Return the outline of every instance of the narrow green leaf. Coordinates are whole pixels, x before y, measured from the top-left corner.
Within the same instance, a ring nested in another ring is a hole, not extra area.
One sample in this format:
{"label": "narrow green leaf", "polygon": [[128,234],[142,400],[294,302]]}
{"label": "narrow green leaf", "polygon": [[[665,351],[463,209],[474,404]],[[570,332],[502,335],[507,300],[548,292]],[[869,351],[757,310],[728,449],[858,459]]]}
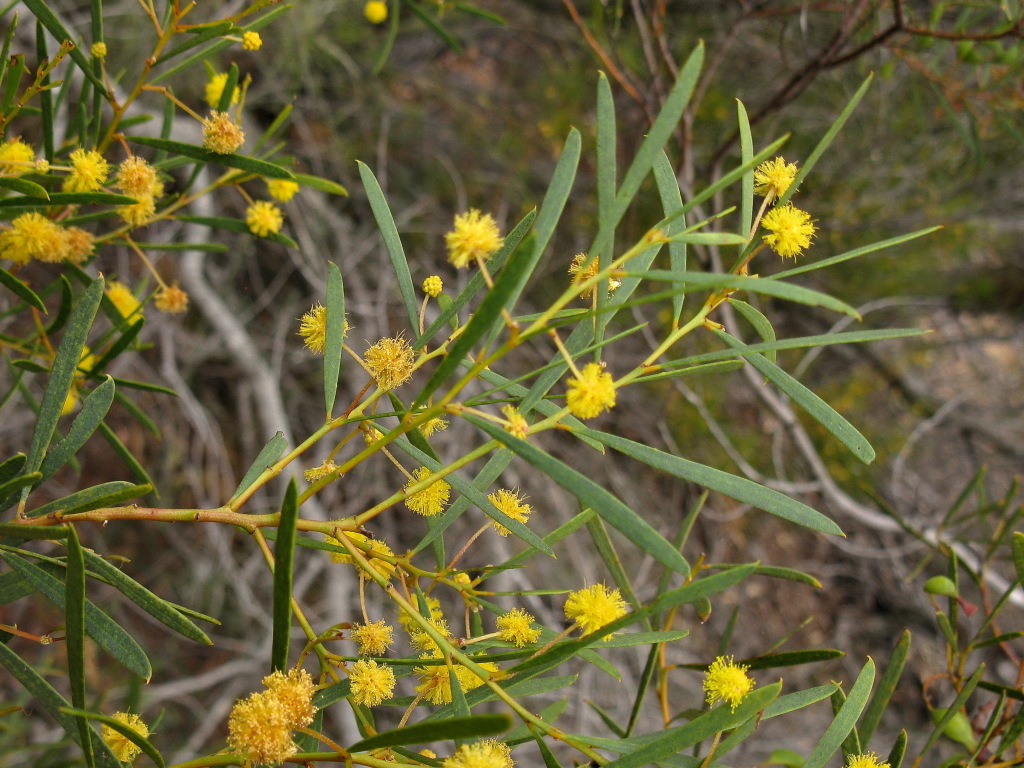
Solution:
{"label": "narrow green leaf", "polygon": [[[85,630],[99,645],[128,669],[148,681],[152,674],[151,665],[143,650],[125,630],[86,599],[84,611]],[[61,581],[37,566],[10,552],[0,551],[0,557],[30,583],[45,597],[61,609],[65,610],[65,590]]]}
{"label": "narrow green leaf", "polygon": [[[629,578],[609,536],[603,520],[599,517],[594,517],[586,524],[596,550],[608,569],[613,581],[623,594],[627,603],[635,609],[641,606],[636,596]],[[645,624],[649,630],[649,624]]]}
{"label": "narrow green leaf", "polygon": [[[65,592],[65,623],[66,631],[65,644],[67,655],[69,684],[73,706],[81,708],[85,706],[86,696],[85,663],[85,572],[82,548],[73,525],[68,527]],[[88,722],[81,718],[77,718],[79,734],[87,766],[93,768],[94,760]]]}
{"label": "narrow green leaf", "polygon": [[226,253],[229,249],[227,245],[220,243],[177,242],[167,243],[139,242],[138,245],[145,250],[180,251],[199,251],[207,253]]}
{"label": "narrow green leaf", "polygon": [[803,768],[823,768],[853,730],[868,700],[874,680],[875,666],[870,658],[862,669],[844,703],[804,764]]}
{"label": "narrow green leaf", "polygon": [[511,718],[504,714],[482,714],[468,717],[458,717],[422,722],[383,732],[362,740],[348,747],[349,752],[365,752],[393,746],[400,746],[456,739],[464,739],[499,734],[509,729],[512,724]]}
{"label": "narrow green leaf", "polygon": [[162,756],[150,742],[129,726],[111,717],[78,708],[68,707],[62,707],[61,712],[84,719],[94,720],[110,727],[140,748],[146,755],[150,757],[159,768],[165,768],[165,763]]}
{"label": "narrow green leaf", "polygon": [[277,532],[277,539],[274,552],[273,630],[271,659],[273,670],[284,671],[288,669],[288,662],[291,620],[291,605],[295,540],[298,515],[298,495],[297,486],[293,477],[288,485],[283,502]]}
{"label": "narrow green leaf", "polygon": [[869,74],[864,80],[853,96],[808,157],[804,161],[792,183],[785,193],[780,197],[777,205],[784,205],[795,194],[803,180],[811,171],[843,127],[866,92],[873,78],[873,74]]}
{"label": "narrow green leaf", "polygon": [[326,193],[344,196],[350,195],[345,187],[333,181],[306,174],[297,173],[293,173],[294,180],[303,186],[318,190]]}
{"label": "narrow green leaf", "polygon": [[[754,178],[753,167],[743,174],[741,183],[740,228],[741,233],[749,233],[752,226],[753,214]],[[738,130],[740,139],[741,161],[742,165],[749,165],[754,153],[752,136],[747,112],[742,102],[738,98],[736,102],[737,110]]]}
{"label": "narrow green leaf", "polygon": [[48,335],[54,335],[63,328],[70,314],[74,304],[74,298],[71,284],[66,275],[60,275],[60,285],[61,297],[59,306],[55,315],[46,329]]}
{"label": "narrow green leaf", "polygon": [[761,719],[768,719],[793,712],[830,697],[837,688],[837,684],[833,683],[781,696],[768,706]]}
{"label": "narrow green leaf", "polygon": [[24,453],[19,452],[0,463],[0,483],[4,483],[18,476],[22,473],[27,458]]}
{"label": "narrow green leaf", "polygon": [[808,649],[806,650],[767,654],[745,659],[741,662],[752,670],[772,669],[795,666],[834,660],[845,656],[844,651],[833,649]]}
{"label": "narrow green leaf", "polygon": [[534,739],[541,753],[545,768],[564,768],[549,747],[543,737],[538,733],[534,732]]}
{"label": "narrow green leaf", "polygon": [[616,197],[614,209],[608,217],[600,222],[592,253],[609,253],[612,233],[636,195],[642,182],[649,174],[658,155],[676,127],[689,101],[698,80],[703,61],[704,51],[703,43],[699,43],[681,68],[679,76],[663,105],[662,109],[640,147],[623,180]]}
{"label": "narrow green leaf", "polygon": [[104,281],[102,275],[94,280],[79,301],[73,312],[58,348],[39,410],[26,464],[26,472],[34,472],[39,469],[53,434],[81,358],[82,350],[103,295]]}
{"label": "narrow green leaf", "polygon": [[23,301],[41,312],[46,312],[46,308],[40,297],[33,292],[28,286],[3,268],[0,268],[0,283],[7,288]]}
{"label": "narrow green leaf", "polygon": [[808,263],[770,275],[766,279],[777,280],[810,271],[823,268],[906,242],[940,230],[942,226],[933,226],[860,247],[826,259]]}
{"label": "narrow green leaf", "polygon": [[22,540],[57,540],[66,538],[68,534],[68,526],[64,525],[58,526],[34,526],[11,523],[0,523],[0,538]]}
{"label": "narrow green leaf", "polygon": [[62,192],[60,193],[50,193],[48,202],[35,203],[19,198],[0,200],[0,208],[13,208],[35,210],[42,210],[61,205],[109,205],[120,206],[138,203],[136,199],[129,196],[105,192]]}
{"label": "narrow green leaf", "polygon": [[686,724],[663,732],[643,746],[605,764],[605,768],[641,768],[668,756],[677,754],[688,747],[709,739],[722,732],[736,727],[748,720],[755,717],[777,697],[781,689],[781,682],[755,690],[748,695],[734,710],[724,705],[708,711]]}
{"label": "narrow green leaf", "polygon": [[[0,662],[60,725],[75,743],[80,743],[81,736],[77,723],[77,718],[65,712],[68,704],[67,700],[57,691],[31,666],[16,654],[4,643],[0,643]],[[90,733],[96,768],[122,768],[122,764],[117,760],[95,732]]]}
{"label": "narrow green leaf", "polygon": [[[871,463],[875,457],[874,449],[863,435],[848,421],[817,395],[783,370],[760,355],[744,355],[748,362],[798,404],[811,416],[830,432],[859,459],[866,464]],[[716,334],[732,347],[742,349],[745,345],[724,331],[716,330]]]}
{"label": "narrow green leaf", "polygon": [[626,734],[625,730],[615,722],[615,721],[606,711],[591,700],[586,700],[585,703],[596,713],[607,728],[620,738],[625,738]]}
{"label": "narrow green leaf", "polygon": [[26,512],[26,517],[37,517],[59,511],[65,516],[109,506],[114,506],[149,493],[153,488],[148,485],[138,485],[125,481],[112,481],[79,491]]}
{"label": "narrow green leaf", "polygon": [[466,416],[469,421],[514,452],[577,497],[582,506],[592,508],[609,524],[631,541],[642,551],[650,555],[663,565],[680,573],[689,574],[689,565],[679,552],[646,521],[612,494],[589,478],[529,443],[514,437],[496,425],[478,418]]}
{"label": "narrow green leaf", "polygon": [[1017,580],[1019,584],[1024,585],[1024,533],[1018,532],[1014,532],[1012,536],[1011,546],[1012,550],[1012,556]]}
{"label": "narrow green leaf", "polygon": [[232,63],[227,74],[221,94],[217,104],[215,110],[221,112],[226,112],[230,106],[232,99],[236,92],[239,76],[239,71],[237,63]]}
{"label": "narrow green leaf", "polygon": [[908,743],[908,735],[906,729],[901,729],[888,756],[886,761],[890,766],[890,768],[901,768],[902,763],[905,756]]}
{"label": "narrow green leaf", "polygon": [[[737,311],[747,319],[764,342],[770,344],[776,342],[777,338],[773,326],[767,317],[754,307],[747,303],[735,298],[730,298],[729,302]],[[773,364],[777,362],[777,354],[775,350],[770,350],[765,353],[765,357]]]}
{"label": "narrow green leaf", "polygon": [[343,354],[343,344],[345,332],[345,302],[344,287],[341,272],[335,263],[328,261],[328,270],[326,304],[326,324],[323,374],[326,411],[326,419],[331,420],[337,392]]}
{"label": "narrow green leaf", "polygon": [[111,322],[121,331],[120,335],[107,351],[95,362],[90,371],[90,377],[97,378],[107,366],[134,343],[144,327],[146,322],[145,317],[138,314],[131,320],[122,319],[119,312],[115,315],[116,308],[111,307]]}
{"label": "narrow green leaf", "polygon": [[697,273],[689,272],[679,273],[657,270],[650,270],[645,273],[626,272],[627,275],[639,276],[649,280],[683,283],[689,288],[716,290],[727,288],[772,296],[811,306],[818,306],[859,319],[860,315],[855,308],[824,293],[792,284],[755,277],[717,273]]}
{"label": "narrow green leaf", "polygon": [[[226,230],[254,236],[246,223],[241,220],[219,217],[210,217],[186,215],[179,215],[174,218],[179,221],[198,224],[214,228]],[[297,250],[298,246],[293,239],[281,233],[270,233],[262,238]]]}
{"label": "narrow green leaf", "polygon": [[915,329],[882,329],[884,330],[843,332],[785,339],[770,343],[751,344],[738,348],[690,356],[666,363],[661,367],[669,369],[679,366],[691,366],[695,364],[726,359],[734,359],[739,355],[758,354],[790,349],[797,349],[845,343],[860,343],[917,336],[928,332]]}
{"label": "narrow green leaf", "polygon": [[[617,185],[617,152],[616,119],[614,101],[607,77],[604,72],[599,72],[596,113],[596,141],[597,187],[599,226],[612,221],[614,214],[615,196]],[[609,243],[614,241],[614,223],[608,237]],[[601,254],[592,253],[591,256],[598,256]]]}
{"label": "narrow green leaf", "polygon": [[[83,401],[82,410],[75,419],[67,435],[48,451],[40,467],[43,480],[49,478],[69,460],[73,457],[95,431],[107,413],[113,400],[115,386],[113,381],[108,375],[102,384],[95,389]],[[75,702],[77,706],[82,702]]]}
{"label": "narrow green leaf", "polygon": [[841,530],[833,521],[814,509],[779,492],[744,478],[666,453],[649,446],[595,430],[585,429],[581,433],[655,468],[702,486],[813,530],[836,535],[844,535]]}
{"label": "narrow green leaf", "polygon": [[[663,210],[666,218],[675,216],[684,208],[678,180],[666,153],[662,150],[657,156],[653,170]],[[685,272],[687,261],[687,243],[674,241],[669,243],[670,268],[672,272]],[[677,323],[681,315],[686,292],[680,291],[672,295],[673,313],[673,322]],[[679,215],[664,229],[667,235],[674,235],[686,227],[685,215]]]}
{"label": "narrow green leaf", "polygon": [[155,497],[160,497],[155,487],[155,483],[143,466],[116,434],[106,423],[101,422],[98,429],[108,443],[131,471],[139,482],[154,488],[152,492]]}
{"label": "narrow green leaf", "polygon": [[345,679],[326,688],[318,690],[314,695],[313,700],[313,704],[320,709],[326,708],[328,706],[346,698],[351,694],[351,684],[349,679]]}
{"label": "narrow green leaf", "polygon": [[276,164],[243,155],[215,153],[198,146],[161,138],[138,136],[127,136],[127,141],[196,160],[206,163],[223,165],[241,170],[263,177],[295,181],[294,175],[288,170]]}
{"label": "narrow green leaf", "polygon": [[866,709],[858,731],[860,738],[864,744],[869,744],[884,713],[888,707],[906,663],[910,647],[911,637],[909,630],[904,629],[891,655],[877,688]]}
{"label": "narrow green leaf", "polygon": [[431,395],[459,369],[478,341],[496,325],[502,323],[502,310],[507,308],[522,277],[528,275],[535,265],[523,254],[517,252],[510,257],[501,273],[471,318],[416,398],[412,408],[416,409],[423,405]]}
{"label": "narrow green leaf", "polygon": [[288,442],[283,433],[279,431],[271,439],[260,452],[248,470],[230,500],[236,499],[254,483],[258,477],[278,460],[287,448]]}
{"label": "narrow green leaf", "polygon": [[[68,41],[75,43],[75,39],[63,25],[44,0],[24,0],[24,4],[53,37],[59,42]],[[102,93],[106,93],[106,88],[102,81],[96,75],[80,46],[76,43],[70,52],[70,57],[83,73]]]}
{"label": "narrow green leaf", "polygon": [[0,188],[5,188],[13,190],[34,198],[39,198],[45,201],[49,199],[49,194],[45,188],[40,185],[26,179],[15,177],[0,177]]}
{"label": "narrow green leaf", "polygon": [[86,549],[83,553],[91,571],[97,574],[141,609],[177,633],[202,644],[212,645],[212,642],[204,632],[169,603],[130,577],[121,570],[103,558]]}
{"label": "narrow green leaf", "polygon": [[1020,707],[1012,720],[1003,732],[996,752],[996,756],[1000,756],[1010,748],[1015,746],[1018,739],[1024,731],[1024,707]]}
{"label": "narrow green leaf", "polygon": [[36,485],[42,478],[42,472],[32,472],[20,476],[0,484],[0,500],[6,500],[8,496],[16,491],[29,486]]}
{"label": "narrow green leaf", "polygon": [[[759,566],[756,571],[756,575],[783,579],[811,586],[819,590],[823,586],[818,579],[806,573],[793,569],[777,566]],[[739,567],[735,565],[717,564],[708,566],[715,568],[724,568]]]}
{"label": "narrow green leaf", "polygon": [[360,176],[379,230],[381,234],[398,283],[399,290],[410,322],[410,328],[418,328],[418,307],[415,290],[404,249],[392,214],[377,180],[368,166],[361,162],[357,161]]}
{"label": "narrow green leaf", "polygon": [[[925,744],[919,752],[922,756],[932,749],[940,737],[945,733],[946,729],[956,718],[963,717],[962,709],[980,682],[985,670],[985,664],[981,664],[966,682],[955,698],[936,725]],[[1014,691],[1020,697],[1020,691]]]}

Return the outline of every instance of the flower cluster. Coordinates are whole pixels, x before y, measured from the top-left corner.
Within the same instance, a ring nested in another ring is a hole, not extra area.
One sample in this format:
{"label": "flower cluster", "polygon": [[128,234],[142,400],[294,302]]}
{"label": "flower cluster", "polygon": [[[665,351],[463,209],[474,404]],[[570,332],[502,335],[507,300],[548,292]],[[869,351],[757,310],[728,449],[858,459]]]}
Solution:
{"label": "flower cluster", "polygon": [[[764,242],[783,258],[795,258],[810,246],[816,230],[809,214],[788,203],[771,209],[759,222],[769,233],[763,236]],[[779,156],[758,166],[754,173],[755,193],[765,196],[764,206],[774,202],[789,190],[797,174],[797,166],[787,162]]]}
{"label": "flower cluster", "polygon": [[287,675],[278,671],[262,679],[266,690],[255,693],[235,704],[230,714],[228,743],[231,749],[250,763],[276,764],[285,761],[298,751],[292,736],[294,729],[308,726],[313,720],[317,708],[312,703],[314,685],[311,676],[304,670],[292,668]]}
{"label": "flower cluster", "polygon": [[712,705],[719,701],[727,702],[733,711],[743,699],[754,688],[754,680],[747,675],[747,666],[734,663],[733,657],[718,657],[708,668],[703,685],[708,705]]}

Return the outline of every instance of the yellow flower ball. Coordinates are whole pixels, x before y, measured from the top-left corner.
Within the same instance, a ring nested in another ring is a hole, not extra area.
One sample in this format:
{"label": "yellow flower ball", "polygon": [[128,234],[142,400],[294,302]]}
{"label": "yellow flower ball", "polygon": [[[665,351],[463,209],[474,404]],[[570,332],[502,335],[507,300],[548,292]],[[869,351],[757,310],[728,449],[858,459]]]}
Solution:
{"label": "yellow flower ball", "polygon": [[388,16],[388,10],[387,3],[383,0],[371,0],[364,5],[364,16],[371,24],[379,24],[384,22]]}

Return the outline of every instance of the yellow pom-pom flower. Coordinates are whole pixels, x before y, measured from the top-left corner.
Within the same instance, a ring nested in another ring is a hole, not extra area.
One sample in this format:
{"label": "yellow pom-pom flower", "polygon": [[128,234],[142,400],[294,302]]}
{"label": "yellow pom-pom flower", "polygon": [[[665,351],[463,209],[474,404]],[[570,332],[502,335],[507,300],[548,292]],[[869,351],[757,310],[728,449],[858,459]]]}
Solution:
{"label": "yellow pom-pom flower", "polygon": [[78,227],[71,226],[64,229],[65,247],[65,260],[74,264],[79,264],[85,261],[94,252],[95,238],[93,234]]}
{"label": "yellow pom-pom flower", "polygon": [[[209,79],[206,84],[204,97],[209,106],[215,110],[218,108],[223,92],[228,80],[229,74],[225,72],[213,74]],[[237,86],[232,93],[230,103],[232,105],[236,104],[240,97]]]}
{"label": "yellow pom-pom flower", "polygon": [[263,684],[267,687],[269,695],[273,696],[279,703],[287,726],[292,729],[308,726],[313,720],[317,709],[311,702],[316,689],[309,673],[303,669],[293,668],[286,674],[278,670],[263,678]]}
{"label": "yellow pom-pom flower", "polygon": [[[571,593],[565,603],[564,610],[566,617],[580,627],[585,636],[626,615],[627,607],[618,589],[609,590],[604,584],[597,584]],[[609,634],[602,638],[606,641],[613,635]]]}
{"label": "yellow pom-pom flower", "polygon": [[383,0],[369,0],[364,7],[364,16],[371,24],[379,24],[384,22],[388,16],[388,10],[387,3]]}
{"label": "yellow pom-pom flower", "polygon": [[20,139],[20,137],[0,144],[0,176],[18,175],[35,170],[34,150]]}
{"label": "yellow pom-pom flower", "polygon": [[[425,600],[428,616],[425,617],[434,620],[439,620],[443,618],[443,613],[439,599],[432,596],[425,596]],[[399,622],[405,631],[411,635],[419,631],[419,625],[409,615],[404,609],[399,614]]]}
{"label": "yellow pom-pom flower", "polygon": [[537,641],[541,633],[541,629],[533,627],[534,617],[523,609],[518,607],[495,619],[498,632],[498,638],[503,641],[512,643],[518,647],[522,648]]}
{"label": "yellow pom-pom flower", "polygon": [[[502,489],[487,495],[488,500],[499,510],[508,516],[522,523],[526,523],[533,511],[532,508],[518,490]],[[500,536],[506,537],[510,534],[509,529],[495,520],[491,523]]]}
{"label": "yellow pom-pom flower", "polygon": [[325,459],[321,464],[304,471],[303,476],[306,481],[312,483],[327,477],[336,472],[338,468],[334,461],[330,459]]}
{"label": "yellow pom-pom flower", "polygon": [[485,261],[499,249],[503,241],[496,223],[491,214],[483,214],[474,208],[467,212],[456,216],[453,230],[446,235],[449,262],[457,268],[463,268],[474,262]]}
{"label": "yellow pom-pom flower", "polygon": [[448,426],[448,422],[440,417],[436,417],[426,422],[419,427],[421,434],[425,437],[429,437],[437,432],[445,430]]}
{"label": "yellow pom-pom flower", "polygon": [[131,156],[123,161],[118,167],[117,178],[117,187],[127,195],[138,197],[145,195],[152,195],[154,186],[158,183],[156,169],[144,159],[136,156]]}
{"label": "yellow pom-pom flower", "polygon": [[[110,748],[115,757],[122,762],[130,762],[142,751],[140,747],[111,726],[104,724],[101,729],[101,736],[103,740]],[[143,738],[147,738],[151,735],[148,727],[138,715],[122,712],[118,712],[111,716],[116,721],[126,726]]]}
{"label": "yellow pom-pom flower", "polygon": [[90,48],[90,53],[92,57],[99,59],[105,58],[108,52],[108,48],[105,42],[99,41],[92,44]]}
{"label": "yellow pom-pom flower", "polygon": [[408,493],[411,487],[431,477],[431,471],[425,467],[421,467],[414,471],[412,477],[403,489],[409,494],[406,500],[406,504],[410,510],[426,517],[431,517],[442,512],[448,502],[450,495],[450,485],[440,478],[425,488],[416,492]]}
{"label": "yellow pom-pom flower", "polygon": [[352,700],[357,704],[370,707],[375,706],[390,698],[395,686],[395,676],[393,671],[389,666],[379,664],[373,660],[361,659],[353,664],[349,674]]}
{"label": "yellow pom-pom flower", "polygon": [[520,439],[525,439],[527,436],[529,425],[525,418],[515,406],[507,405],[501,409],[507,421],[505,426],[505,430],[514,436]]}
{"label": "yellow pom-pom flower", "polygon": [[169,286],[163,286],[157,293],[154,300],[156,307],[161,311],[171,313],[181,313],[187,310],[188,302],[188,294],[176,284]]}
{"label": "yellow pom-pom flower", "polygon": [[787,162],[781,156],[771,160],[763,162],[754,171],[754,192],[765,197],[769,202],[782,196],[790,187],[797,174],[797,165]]}
{"label": "yellow pom-pom flower", "polygon": [[604,371],[604,364],[588,363],[582,370],[577,378],[571,378],[567,380],[568,389],[565,402],[573,415],[581,419],[593,418],[614,406],[616,402],[616,392],[612,376]]}
{"label": "yellow pom-pom flower", "polygon": [[[568,270],[574,285],[578,285],[596,276],[600,269],[600,260],[595,258],[586,265],[588,257],[587,253],[578,253],[574,257]],[[591,299],[595,295],[596,284],[588,287],[580,292],[580,299]],[[609,294],[614,292],[621,285],[621,281],[613,278],[609,278],[608,287]]]}
{"label": "yellow pom-pom flower", "polygon": [[762,225],[771,233],[763,236],[763,240],[782,258],[796,258],[810,245],[816,229],[808,213],[795,207],[790,202],[783,206],[774,208],[766,214],[762,220]]}
{"label": "yellow pom-pom flower", "polygon": [[67,240],[64,230],[48,218],[37,212],[28,212],[15,217],[10,223],[10,229],[0,230],[0,256],[22,264],[27,263],[33,258],[41,261],[54,262],[59,261],[67,255]]}
{"label": "yellow pom-pom flower", "polygon": [[411,346],[402,336],[392,338],[383,338],[370,347],[364,355],[363,361],[368,371],[381,390],[389,391],[405,383],[412,377],[415,355]]}
{"label": "yellow pom-pom flower", "polygon": [[141,315],[141,304],[128,286],[118,281],[111,281],[107,286],[106,294],[122,317],[126,319]]}
{"label": "yellow pom-pom flower", "polygon": [[[326,346],[326,334],[327,314],[326,307],[317,303],[300,318],[300,324],[299,335],[303,338],[305,346],[314,354],[323,354]],[[343,324],[343,338],[348,335],[349,327],[347,320]]]}
{"label": "yellow pom-pom flower", "polygon": [[754,680],[747,675],[748,667],[734,663],[733,657],[718,657],[708,668],[703,685],[708,705],[712,705],[719,701],[725,701],[733,711],[754,687]]}
{"label": "yellow pom-pom flower", "polygon": [[513,768],[514,762],[511,756],[511,750],[505,743],[491,739],[471,744],[462,744],[451,757],[444,760],[441,768]]}
{"label": "yellow pom-pom flower", "polygon": [[203,119],[203,144],[206,149],[217,154],[230,154],[241,148],[245,140],[244,130],[225,112],[213,111],[209,117]]}
{"label": "yellow pom-pom flower", "polygon": [[63,191],[72,193],[81,192],[89,192],[99,190],[105,182],[111,167],[99,152],[78,148],[72,152],[69,158],[72,168],[70,175],[64,181],[62,187]]}
{"label": "yellow pom-pom flower", "polygon": [[266,184],[269,196],[281,202],[287,202],[291,200],[299,190],[299,183],[285,179],[278,179],[266,179]]}
{"label": "yellow pom-pom flower", "polygon": [[358,645],[358,656],[382,656],[392,644],[394,628],[383,619],[378,621],[364,624],[357,624],[353,629],[351,634],[352,638]]}
{"label": "yellow pom-pom flower", "polygon": [[422,289],[425,294],[431,298],[435,298],[440,295],[443,290],[443,281],[438,275],[431,275],[424,279],[422,285]]}
{"label": "yellow pom-pom flower", "polygon": [[263,43],[261,36],[257,32],[249,30],[243,33],[242,38],[242,49],[248,51],[254,51],[258,50],[262,47]]}
{"label": "yellow pom-pom flower", "polygon": [[[449,704],[452,700],[451,682],[447,665],[442,663],[415,668],[414,672],[420,678],[420,684],[415,687],[415,691],[432,704],[438,705]],[[465,693],[483,685],[484,681],[473,672],[460,664],[454,663],[453,667],[456,679]],[[478,664],[485,670],[496,675],[500,675],[500,671],[496,664],[489,662]],[[427,655],[420,658],[437,658],[433,656]]]}
{"label": "yellow pom-pom flower", "polygon": [[[394,553],[388,545],[382,541],[371,539],[367,536],[356,531],[346,531],[345,536],[352,542],[366,544],[370,547],[369,551],[361,550],[364,557],[368,559],[378,572],[386,578],[391,578],[396,568],[395,564],[378,558],[379,555],[394,557]],[[350,554],[331,552],[329,556],[333,562],[344,564],[355,564],[354,560]],[[346,548],[340,539],[327,535],[325,539],[327,543],[338,547]]]}
{"label": "yellow pom-pom flower", "polygon": [[275,764],[285,761],[297,752],[297,747],[293,740],[284,706],[270,691],[262,691],[237,702],[232,709],[228,724],[228,746],[249,763],[262,764]]}
{"label": "yellow pom-pom flower", "polygon": [[247,208],[245,221],[250,231],[260,237],[266,237],[270,235],[279,233],[283,225],[284,218],[281,209],[268,201],[256,201]]}
{"label": "yellow pom-pom flower", "polygon": [[866,753],[852,756],[851,756],[846,768],[890,768],[889,763],[883,761],[874,753]]}

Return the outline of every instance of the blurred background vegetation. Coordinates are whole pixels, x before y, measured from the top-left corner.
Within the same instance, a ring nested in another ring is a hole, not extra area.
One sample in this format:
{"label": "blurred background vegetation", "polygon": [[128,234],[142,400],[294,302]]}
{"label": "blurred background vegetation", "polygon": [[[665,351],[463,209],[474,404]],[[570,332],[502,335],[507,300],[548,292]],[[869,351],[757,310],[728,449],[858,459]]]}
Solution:
{"label": "blurred background vegetation", "polygon": [[[920,583],[943,566],[930,547],[895,522],[898,517],[918,533],[942,531],[945,512],[980,468],[986,468],[954,536],[979,554],[999,529],[989,501],[1002,499],[1024,462],[1024,254],[1021,250],[1024,156],[1022,15],[1017,2],[721,0],[474,0],[473,6],[441,0],[394,3],[387,23],[371,25],[357,0],[304,0],[264,33],[264,49],[209,62],[220,72],[235,62],[251,78],[245,110],[255,136],[287,105],[295,109],[286,143],[300,170],[340,181],[352,197],[331,199],[306,189],[287,205],[286,230],[300,250],[219,232],[229,254],[163,257],[159,267],[179,278],[194,302],[186,318],[154,317],[143,334],[153,349],[120,362],[123,374],[173,387],[181,396],[141,395],[145,405],[165,414],[157,441],[124,413],[118,434],[152,472],[166,507],[221,504],[265,441],[277,430],[300,436],[319,426],[319,367],[296,338],[297,318],[324,294],[327,258],[343,268],[353,337],[370,340],[402,330],[400,304],[354,161],[373,167],[396,216],[416,282],[435,272],[455,287],[461,278],[445,265],[443,238],[455,213],[472,206],[493,213],[505,230],[540,201],[569,126],[584,133],[583,163],[563,222],[533,299],[539,307],[566,282],[568,264],[594,234],[593,113],[598,69],[607,73],[617,96],[621,166],[631,158],[673,78],[673,66],[703,39],[709,56],[698,94],[670,147],[685,197],[737,162],[735,98],[747,106],[757,148],[786,133],[785,158],[800,163],[869,72],[876,75],[869,94],[800,193],[801,204],[817,221],[820,236],[806,258],[818,259],[934,224],[946,226],[935,234],[807,277],[809,283],[863,309],[865,327],[921,327],[934,332],[910,341],[780,354],[780,364],[847,416],[875,444],[879,459],[865,468],[753,378],[736,373],[629,389],[612,415],[621,430],[703,463],[742,473],[796,495],[835,517],[850,537],[828,541],[713,496],[685,554],[719,564],[752,558],[806,570],[822,581],[822,589],[757,580],[725,599],[681,648],[678,663],[708,662],[722,642],[739,658],[770,649],[836,647],[851,657],[814,668],[815,680],[850,679],[866,654],[884,660],[905,626],[915,631],[911,669],[890,730],[926,721],[919,683],[944,670],[943,647]],[[138,697],[147,711],[163,714],[155,729],[185,758],[222,739],[226,709],[262,675],[271,622],[253,595],[270,591],[255,552],[221,529],[123,524],[105,530],[109,549],[129,555],[133,576],[167,597],[220,618],[213,648],[169,648],[146,691],[110,689],[108,709]],[[678,481],[642,476],[608,456],[561,456],[607,478],[610,488],[664,531],[673,532],[701,492]],[[351,620],[354,580],[321,558],[300,563],[297,592],[315,624]],[[335,517],[377,495],[372,468],[329,486],[307,513]],[[837,320],[816,309],[760,303],[782,337],[826,332]],[[533,501],[538,531],[545,534],[572,515],[556,487],[512,475]],[[124,0],[124,23],[108,22],[109,70],[134,59],[139,29]],[[552,584],[570,568],[589,583],[607,578],[597,559],[580,552],[543,565]],[[94,440],[81,462],[92,483],[123,477],[117,458]],[[620,237],[628,243],[661,217],[653,185]],[[592,677],[581,693],[612,712],[623,705],[607,678]],[[53,2],[70,28],[88,26],[88,2]],[[140,616],[121,616],[149,648],[165,636]],[[508,556],[502,539],[474,549],[480,565]],[[100,268],[134,284],[128,254]],[[580,706],[567,717],[569,730],[584,730],[595,712]],[[177,94],[199,101],[205,82],[174,82]],[[704,269],[716,268],[718,253],[693,248],[690,258]],[[539,577],[509,573],[494,588],[521,587]],[[678,708],[699,704],[697,673],[691,690],[680,689]],[[537,597],[529,607],[544,618],[557,616],[557,606]],[[398,522],[383,534],[395,550],[407,545]],[[224,196],[222,215],[243,215],[245,201]],[[785,745],[797,749],[818,732],[810,725]],[[992,653],[1010,680],[1016,675],[1012,656]],[[782,268],[765,260],[755,266],[763,275]],[[457,424],[440,440],[460,441]],[[629,564],[641,577],[650,563]]]}

